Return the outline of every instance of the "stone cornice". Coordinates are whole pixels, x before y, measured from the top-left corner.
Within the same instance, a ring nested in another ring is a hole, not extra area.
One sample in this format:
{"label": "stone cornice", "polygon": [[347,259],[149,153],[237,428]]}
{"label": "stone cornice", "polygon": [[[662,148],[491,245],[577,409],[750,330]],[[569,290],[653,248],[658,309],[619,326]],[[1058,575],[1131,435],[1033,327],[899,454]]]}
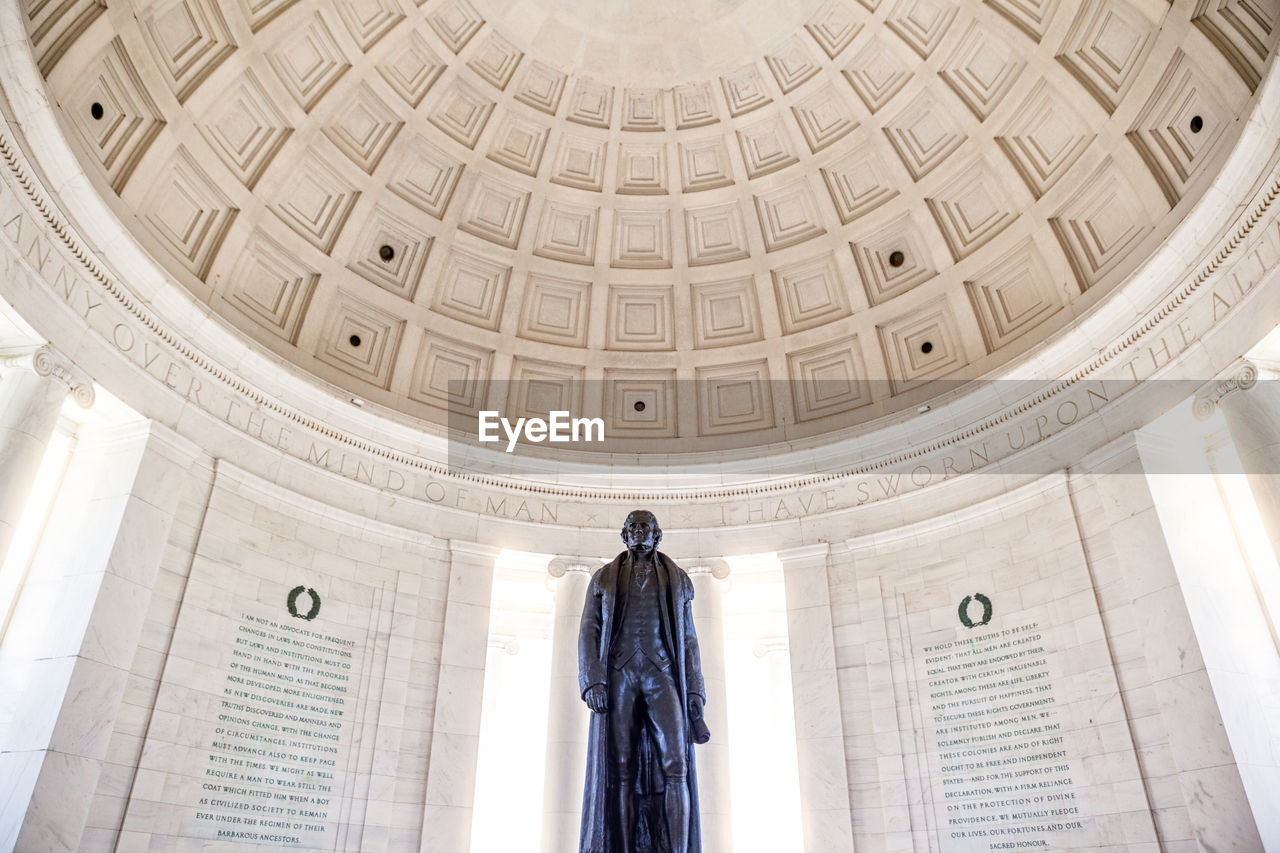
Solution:
{"label": "stone cornice", "polygon": [[[317,525],[323,525],[329,519],[354,528],[360,528],[374,535],[394,540],[403,540],[407,548],[441,548],[447,546],[454,551],[466,551],[469,547],[496,558],[499,550],[487,545],[474,545],[454,539],[448,541],[424,531],[367,517],[348,507],[339,507],[314,499],[242,468],[224,459],[217,459],[214,465],[214,481],[242,494],[249,494],[262,506],[288,506],[294,513],[312,518]],[[165,441],[172,442],[174,437],[163,437]]]}

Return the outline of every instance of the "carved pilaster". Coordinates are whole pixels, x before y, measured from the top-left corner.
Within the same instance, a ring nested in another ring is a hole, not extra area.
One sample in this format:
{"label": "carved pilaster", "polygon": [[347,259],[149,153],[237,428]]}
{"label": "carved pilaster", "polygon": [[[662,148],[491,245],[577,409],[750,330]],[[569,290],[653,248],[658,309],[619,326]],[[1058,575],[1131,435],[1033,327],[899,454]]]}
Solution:
{"label": "carved pilaster", "polygon": [[733,841],[731,823],[727,694],[725,667],[723,596],[731,567],[725,560],[717,558],[690,559],[683,567],[691,577],[695,591],[692,607],[700,651],[702,676],[706,699],[705,720],[712,733],[712,741],[698,747],[698,778],[703,840],[706,849],[730,853]]}
{"label": "carved pilaster", "polygon": [[801,815],[806,850],[827,853],[850,853],[854,851],[843,713],[837,673],[828,571],[830,544],[821,543],[779,551],[777,555],[782,565],[786,599],[793,702],[800,787]]}
{"label": "carved pilaster", "polygon": [[580,618],[592,574],[606,561],[585,556],[560,556],[551,560],[547,566],[549,586],[555,594],[547,749],[544,767],[544,805],[542,851],[552,853],[577,849],[581,814],[581,800],[586,767],[588,711],[579,693],[577,647]]}
{"label": "carved pilaster", "polygon": [[[1197,395],[1194,409],[1196,417],[1203,419],[1219,407],[1253,495],[1261,519],[1276,552],[1280,554],[1280,383],[1272,379],[1271,365],[1262,366],[1242,359]],[[1265,370],[1268,381],[1258,382]],[[1249,390],[1248,394],[1235,394],[1239,390]]]}
{"label": "carved pilaster", "polygon": [[423,825],[432,829],[423,835],[421,853],[451,853],[470,849],[483,693],[488,647],[494,566],[500,552],[494,547],[455,539],[450,541],[450,572],[444,616],[443,639],[425,797]]}

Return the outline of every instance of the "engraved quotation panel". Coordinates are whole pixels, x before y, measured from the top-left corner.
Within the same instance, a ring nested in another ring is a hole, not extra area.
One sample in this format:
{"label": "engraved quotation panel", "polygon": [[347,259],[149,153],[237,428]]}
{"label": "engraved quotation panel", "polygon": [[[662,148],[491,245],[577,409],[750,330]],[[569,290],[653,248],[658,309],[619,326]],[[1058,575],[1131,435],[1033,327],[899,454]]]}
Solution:
{"label": "engraved quotation panel", "polygon": [[[891,822],[911,828],[916,848],[956,853],[1026,850],[1120,849],[1148,838],[1152,828],[1134,745],[1090,571],[1083,552],[1064,477],[1054,476],[965,512],[947,524],[914,525],[849,542],[849,551],[836,553],[831,587],[833,624],[845,717],[850,786],[881,797],[879,804],[855,805],[868,826]],[[893,492],[900,484],[889,476],[877,485]]]}
{"label": "engraved quotation panel", "polygon": [[[427,536],[388,525],[377,525],[293,495],[223,463],[218,468],[166,657],[121,830],[141,849],[345,849],[376,834],[394,838],[406,819],[378,810],[378,797],[402,799],[425,784],[449,563]],[[383,786],[385,793],[371,794],[370,784]]]}
{"label": "engraved quotation panel", "polygon": [[[942,797],[934,805],[944,849],[963,850],[1003,849],[1003,841],[1016,841],[1019,849],[1077,848],[1083,841],[1080,802],[1068,750],[1044,633],[1037,621],[1024,621],[999,630],[990,630],[923,647],[928,708],[924,715],[930,738],[930,767],[934,779],[940,780]],[[962,602],[963,612],[979,611],[984,618],[991,604],[969,595]]]}
{"label": "engraved quotation panel", "polygon": [[[332,845],[340,759],[351,738],[348,716],[354,664],[359,666],[357,640],[334,635],[333,629],[315,630],[278,621],[267,609],[247,608],[231,626],[234,635],[221,638],[226,674],[209,745],[202,789],[189,823],[193,836],[222,840],[321,847]],[[321,600],[302,594],[308,611]]]}

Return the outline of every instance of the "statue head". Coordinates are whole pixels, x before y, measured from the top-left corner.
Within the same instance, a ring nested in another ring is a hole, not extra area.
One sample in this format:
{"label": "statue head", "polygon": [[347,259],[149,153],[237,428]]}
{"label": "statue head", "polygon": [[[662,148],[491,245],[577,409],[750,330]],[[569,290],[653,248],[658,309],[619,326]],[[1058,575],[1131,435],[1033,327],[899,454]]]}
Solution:
{"label": "statue head", "polygon": [[621,532],[621,536],[628,549],[634,553],[645,555],[649,554],[656,550],[661,540],[662,533],[655,515],[647,510],[635,510],[628,514]]}

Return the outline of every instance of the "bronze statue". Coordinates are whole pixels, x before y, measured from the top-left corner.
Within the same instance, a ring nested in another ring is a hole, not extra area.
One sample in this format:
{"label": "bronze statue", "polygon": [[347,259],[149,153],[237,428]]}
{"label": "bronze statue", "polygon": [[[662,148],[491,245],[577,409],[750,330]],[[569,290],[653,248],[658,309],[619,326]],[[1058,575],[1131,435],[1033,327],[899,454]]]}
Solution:
{"label": "bronze statue", "polygon": [[693,745],[710,739],[703,718],[705,692],[691,607],[694,591],[690,576],[657,548],[662,534],[655,515],[639,509],[628,515],[621,536],[628,549],[595,573],[590,582],[579,633],[579,687],[591,714],[579,853],[702,853]]}

